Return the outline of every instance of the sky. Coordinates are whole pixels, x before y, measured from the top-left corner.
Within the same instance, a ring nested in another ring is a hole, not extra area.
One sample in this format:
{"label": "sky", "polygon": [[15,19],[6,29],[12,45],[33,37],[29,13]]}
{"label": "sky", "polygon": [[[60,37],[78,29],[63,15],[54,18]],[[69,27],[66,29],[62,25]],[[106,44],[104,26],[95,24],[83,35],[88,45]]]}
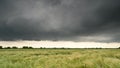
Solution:
{"label": "sky", "polygon": [[119,48],[120,47],[120,43],[115,43],[117,42],[111,43],[106,43],[92,42],[80,42],[66,41],[55,41],[57,42],[53,41],[24,41],[20,40],[22,41],[0,41],[0,46],[3,46],[4,48],[7,47],[12,47],[17,46],[15,47],[22,48],[24,46],[26,46],[36,48],[42,48],[40,47],[45,48]]}
{"label": "sky", "polygon": [[56,40],[63,41],[83,42],[85,42],[112,43],[119,43],[120,41],[120,0],[0,0],[0,40],[3,41],[7,41],[26,40],[30,40],[28,41],[34,40],[38,40],[36,41],[43,40],[49,40],[58,41]]}

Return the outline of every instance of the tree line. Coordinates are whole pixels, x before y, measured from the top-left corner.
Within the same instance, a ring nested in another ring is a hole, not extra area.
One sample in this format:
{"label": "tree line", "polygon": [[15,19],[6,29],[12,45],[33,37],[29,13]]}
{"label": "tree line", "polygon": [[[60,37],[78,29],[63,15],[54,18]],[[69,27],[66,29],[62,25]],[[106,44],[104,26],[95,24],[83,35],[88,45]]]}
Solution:
{"label": "tree line", "polygon": [[[15,47],[17,46],[10,47],[6,47],[0,46],[0,49],[20,49],[22,48]],[[23,46],[22,49],[34,49],[33,47],[29,46]],[[106,49],[104,48],[77,48],[78,49]],[[68,49],[70,48],[66,48],[62,47],[63,48],[51,48],[54,49]],[[40,47],[40,49],[45,49],[45,47]],[[120,49],[120,47],[116,48],[119,49]],[[75,48],[75,49],[76,49],[76,48]]]}
{"label": "tree line", "polygon": [[[11,47],[6,47],[0,46],[0,49],[17,49],[19,48],[15,46]],[[22,49],[32,49],[34,47],[29,46],[31,47],[27,46],[23,46]]]}
{"label": "tree line", "polygon": [[[22,48],[18,48],[19,47],[13,46],[13,47],[3,47],[3,46],[0,46],[0,49],[36,49],[30,46],[24,46]],[[44,47],[41,47],[39,49],[48,49]],[[58,49],[58,48],[52,48],[52,49]],[[60,48],[60,49],[65,49],[65,48]],[[66,48],[67,49],[67,48]]]}

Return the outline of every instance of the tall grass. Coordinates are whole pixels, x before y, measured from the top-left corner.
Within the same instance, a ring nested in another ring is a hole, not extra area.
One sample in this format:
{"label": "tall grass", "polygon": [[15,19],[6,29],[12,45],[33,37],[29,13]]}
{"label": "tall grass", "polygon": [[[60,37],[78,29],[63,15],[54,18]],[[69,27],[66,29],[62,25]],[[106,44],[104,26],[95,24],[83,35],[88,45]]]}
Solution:
{"label": "tall grass", "polygon": [[120,49],[1,49],[0,52],[0,68],[120,68]]}

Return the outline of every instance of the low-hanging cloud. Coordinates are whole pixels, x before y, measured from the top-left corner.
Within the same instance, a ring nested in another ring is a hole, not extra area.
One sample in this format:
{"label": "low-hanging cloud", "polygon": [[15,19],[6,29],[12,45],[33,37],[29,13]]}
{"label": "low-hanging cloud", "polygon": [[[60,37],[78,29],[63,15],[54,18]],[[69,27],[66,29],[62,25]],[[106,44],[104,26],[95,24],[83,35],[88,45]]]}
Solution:
{"label": "low-hanging cloud", "polygon": [[5,0],[0,0],[0,40],[56,40],[54,39],[62,40],[81,41],[86,41],[105,42],[119,42],[120,40],[120,30],[120,22],[120,7],[119,0],[90,0],[92,1],[86,0],[9,0],[11,1]]}

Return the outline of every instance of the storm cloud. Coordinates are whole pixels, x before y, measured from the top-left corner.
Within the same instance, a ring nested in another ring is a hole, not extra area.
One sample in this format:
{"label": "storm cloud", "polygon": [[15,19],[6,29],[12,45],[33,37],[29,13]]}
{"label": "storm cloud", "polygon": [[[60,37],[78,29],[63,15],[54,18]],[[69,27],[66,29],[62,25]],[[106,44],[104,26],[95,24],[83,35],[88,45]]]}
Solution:
{"label": "storm cloud", "polygon": [[120,42],[120,1],[118,0],[73,0],[0,0],[0,40],[57,40],[55,39],[60,40],[68,41],[66,40],[75,41],[85,41],[104,42]]}

